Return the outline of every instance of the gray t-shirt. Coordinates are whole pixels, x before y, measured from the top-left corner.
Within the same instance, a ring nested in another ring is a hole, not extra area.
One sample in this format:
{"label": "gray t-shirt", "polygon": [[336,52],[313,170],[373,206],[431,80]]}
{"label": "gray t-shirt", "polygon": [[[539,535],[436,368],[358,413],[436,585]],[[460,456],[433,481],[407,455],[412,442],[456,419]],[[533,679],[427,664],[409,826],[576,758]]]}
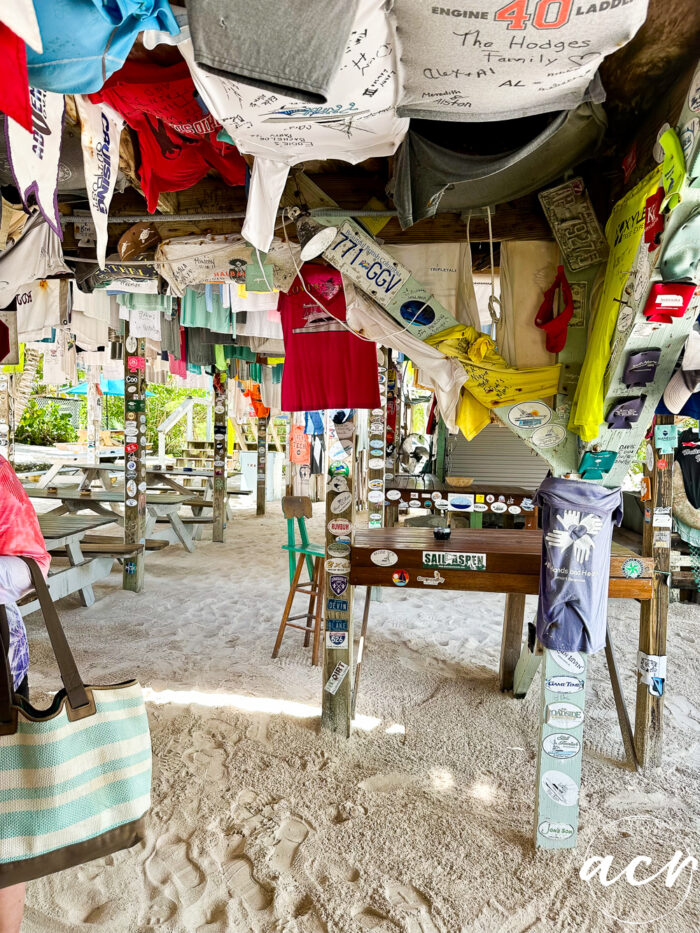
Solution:
{"label": "gray t-shirt", "polygon": [[393,0],[393,16],[400,53],[400,78],[403,90],[398,109],[399,116],[456,121],[485,121],[509,119],[545,112],[572,109],[585,100],[601,102],[605,94],[595,73],[604,57],[628,43],[645,21],[648,0],[481,0],[477,4],[443,5],[431,0]]}

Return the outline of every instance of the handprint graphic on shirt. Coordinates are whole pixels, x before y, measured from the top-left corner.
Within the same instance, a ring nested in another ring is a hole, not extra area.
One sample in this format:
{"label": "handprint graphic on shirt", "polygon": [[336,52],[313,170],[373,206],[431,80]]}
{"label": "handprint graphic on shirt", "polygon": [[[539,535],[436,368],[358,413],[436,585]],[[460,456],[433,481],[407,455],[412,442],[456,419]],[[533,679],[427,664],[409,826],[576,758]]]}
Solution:
{"label": "handprint graphic on shirt", "polygon": [[602,527],[602,519],[594,514],[587,514],[582,516],[581,512],[574,510],[565,510],[563,515],[557,515],[557,520],[562,527],[553,529],[547,533],[545,537],[548,545],[557,548],[566,549],[572,546],[574,558],[581,563],[588,559],[594,546],[594,539]]}

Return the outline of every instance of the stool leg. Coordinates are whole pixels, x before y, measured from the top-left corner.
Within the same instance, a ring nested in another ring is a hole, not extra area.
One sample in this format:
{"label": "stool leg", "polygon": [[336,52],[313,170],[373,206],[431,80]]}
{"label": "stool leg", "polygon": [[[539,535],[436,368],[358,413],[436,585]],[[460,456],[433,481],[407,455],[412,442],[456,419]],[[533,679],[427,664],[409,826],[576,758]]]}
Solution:
{"label": "stool leg", "polygon": [[304,555],[301,554],[298,560],[289,593],[283,613],[275,644],[271,658],[276,658],[280,649],[287,621],[290,614],[297,584],[298,584],[304,563]]}
{"label": "stool leg", "polygon": [[307,629],[305,633],[304,643],[304,647],[308,647],[310,642],[310,638],[312,631],[317,596],[319,593],[319,580],[321,563],[319,558],[314,558],[313,569],[311,580],[311,585],[309,594],[309,598],[307,618]]}
{"label": "stool leg", "polygon": [[325,591],[325,571],[322,559],[319,559],[320,568],[319,572],[318,591],[318,597],[316,606],[312,660],[312,665],[317,667],[320,662],[321,633],[323,614],[323,602]]}

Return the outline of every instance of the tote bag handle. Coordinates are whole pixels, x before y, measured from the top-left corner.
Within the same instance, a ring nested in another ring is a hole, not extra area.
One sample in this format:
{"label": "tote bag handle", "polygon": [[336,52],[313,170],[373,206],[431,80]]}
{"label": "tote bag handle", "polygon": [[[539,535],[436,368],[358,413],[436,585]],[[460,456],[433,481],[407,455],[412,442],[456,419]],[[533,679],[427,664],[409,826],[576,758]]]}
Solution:
{"label": "tote bag handle", "polygon": [[[22,557],[29,569],[33,585],[37,594],[45,624],[59,669],[70,707],[74,710],[89,704],[89,699],[81,678],[44,578],[36,562],[32,558]],[[0,661],[0,722],[10,722],[10,706],[12,702],[13,688],[8,662],[9,632],[7,625],[6,613],[3,606],[0,622],[0,631],[3,643],[7,635],[7,644],[3,646],[4,661]]]}

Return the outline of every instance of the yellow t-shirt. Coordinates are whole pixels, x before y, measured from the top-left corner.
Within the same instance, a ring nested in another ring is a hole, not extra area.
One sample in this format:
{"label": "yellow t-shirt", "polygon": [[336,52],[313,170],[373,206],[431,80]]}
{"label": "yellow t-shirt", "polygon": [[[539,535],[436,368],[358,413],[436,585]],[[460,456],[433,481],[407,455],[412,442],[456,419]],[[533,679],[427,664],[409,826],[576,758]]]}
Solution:
{"label": "yellow t-shirt", "polygon": [[616,203],[605,227],[605,233],[610,249],[602,292],[589,339],[573,403],[568,428],[586,442],[594,441],[603,421],[605,392],[604,377],[611,350],[611,340],[617,324],[619,301],[633,265],[644,230],[645,202],[663,183],[668,201],[673,192],[675,202],[683,181],[685,170],[682,152],[674,130],[667,130],[660,139],[666,155],[664,163],[656,168]]}

